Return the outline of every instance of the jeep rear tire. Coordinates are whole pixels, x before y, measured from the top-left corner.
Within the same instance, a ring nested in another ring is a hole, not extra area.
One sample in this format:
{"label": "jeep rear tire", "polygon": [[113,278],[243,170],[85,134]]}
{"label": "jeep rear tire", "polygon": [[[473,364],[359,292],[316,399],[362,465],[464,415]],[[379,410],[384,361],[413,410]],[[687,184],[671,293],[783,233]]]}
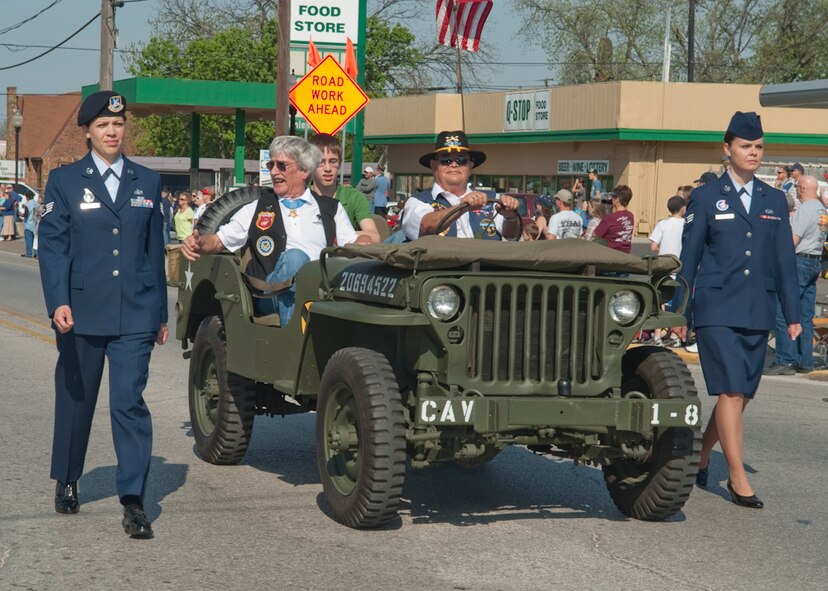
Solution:
{"label": "jeep rear tire", "polygon": [[255,390],[253,382],[226,371],[226,345],[223,321],[219,316],[210,316],[203,320],[196,334],[190,361],[189,382],[189,405],[192,429],[198,451],[205,461],[215,464],[237,464],[243,458],[251,437],[255,415]]}
{"label": "jeep rear tire", "polygon": [[328,362],[323,373],[317,405],[317,460],[324,492],[337,521],[354,528],[377,527],[395,517],[403,488],[405,473],[405,426],[402,399],[394,372],[384,355],[375,351],[362,348],[346,348],[335,353]]}
{"label": "jeep rear tire", "polygon": [[[657,521],[668,519],[681,510],[692,490],[698,469],[701,445],[700,423],[692,427],[655,429],[648,455],[641,461],[630,459],[617,460],[603,468],[606,485],[615,505],[626,515],[640,520]],[[622,392],[638,391],[653,399],[681,399],[698,403],[697,391],[689,371],[683,361],[671,351],[657,347],[639,347],[627,351],[622,362]]]}

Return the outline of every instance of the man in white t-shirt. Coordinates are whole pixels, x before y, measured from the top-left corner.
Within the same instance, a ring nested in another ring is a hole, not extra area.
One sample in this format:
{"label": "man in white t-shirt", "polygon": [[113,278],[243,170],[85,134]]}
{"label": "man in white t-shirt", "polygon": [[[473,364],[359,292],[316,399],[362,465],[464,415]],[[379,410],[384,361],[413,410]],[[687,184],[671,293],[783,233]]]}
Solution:
{"label": "man in white t-shirt", "polygon": [[[650,236],[650,245],[651,251],[660,255],[673,255],[680,258],[682,244],[682,239],[684,224],[684,216],[686,208],[686,202],[682,196],[677,195],[668,199],[667,206],[671,217],[659,221]],[[677,337],[667,338],[671,336],[671,329],[665,329],[666,333],[663,337],[668,340],[663,341],[657,329],[653,343],[660,346],[664,345],[675,347],[681,345],[681,339]],[[665,309],[671,310],[673,306],[672,300],[665,304]]]}
{"label": "man in white t-shirt", "polygon": [[650,244],[651,251],[660,255],[667,255],[671,254],[680,258],[682,243],[682,237],[684,225],[684,215],[686,207],[686,203],[683,197],[677,195],[668,199],[667,207],[671,215],[667,218],[659,221],[650,236],[651,246]]}
{"label": "man in white t-shirt", "polygon": [[558,212],[551,216],[548,225],[546,238],[549,240],[562,239],[580,238],[583,232],[583,218],[577,213],[572,211],[573,201],[573,194],[569,191],[565,189],[561,189],[555,194],[554,199]]}

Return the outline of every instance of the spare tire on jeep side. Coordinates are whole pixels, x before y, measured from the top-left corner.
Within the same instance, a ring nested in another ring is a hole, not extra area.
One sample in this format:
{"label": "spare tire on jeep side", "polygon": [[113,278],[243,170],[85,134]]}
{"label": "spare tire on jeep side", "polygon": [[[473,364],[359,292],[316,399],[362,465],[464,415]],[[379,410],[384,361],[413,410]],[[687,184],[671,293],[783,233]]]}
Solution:
{"label": "spare tire on jeep side", "polygon": [[199,219],[196,228],[200,234],[214,234],[222,224],[226,223],[234,214],[244,206],[255,201],[260,197],[262,190],[269,190],[258,187],[244,187],[225,194],[211,203]]}

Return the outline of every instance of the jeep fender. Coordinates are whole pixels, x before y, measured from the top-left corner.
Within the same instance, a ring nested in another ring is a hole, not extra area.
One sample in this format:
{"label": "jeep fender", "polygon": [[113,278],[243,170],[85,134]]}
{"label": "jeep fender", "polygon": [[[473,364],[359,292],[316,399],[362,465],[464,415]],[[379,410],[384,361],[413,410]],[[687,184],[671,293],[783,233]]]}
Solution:
{"label": "jeep fender", "polygon": [[[338,301],[334,302],[323,301],[311,303],[303,313],[306,329],[297,383],[297,394],[317,394],[322,373],[328,360],[336,351],[348,347],[358,346],[382,352],[394,368],[406,367],[422,369],[427,366],[436,371],[439,345],[428,320],[420,314],[404,310],[366,305],[358,302]],[[412,351],[408,345],[413,342],[432,344],[423,350]],[[425,334],[432,338],[420,338]],[[412,332],[419,333],[415,338]]]}

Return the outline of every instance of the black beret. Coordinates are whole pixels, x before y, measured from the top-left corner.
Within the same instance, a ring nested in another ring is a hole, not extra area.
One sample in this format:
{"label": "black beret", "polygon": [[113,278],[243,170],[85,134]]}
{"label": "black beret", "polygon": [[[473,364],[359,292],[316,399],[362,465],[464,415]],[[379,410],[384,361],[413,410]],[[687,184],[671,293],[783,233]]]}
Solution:
{"label": "black beret", "polygon": [[77,121],[79,126],[84,126],[90,124],[96,117],[120,116],[125,118],[127,103],[123,96],[112,91],[99,91],[88,96],[83,102],[79,110]]}
{"label": "black beret", "polygon": [[728,132],[739,138],[750,141],[754,141],[763,137],[763,131],[760,116],[754,112],[743,112],[737,111],[733,116],[727,129]]}

